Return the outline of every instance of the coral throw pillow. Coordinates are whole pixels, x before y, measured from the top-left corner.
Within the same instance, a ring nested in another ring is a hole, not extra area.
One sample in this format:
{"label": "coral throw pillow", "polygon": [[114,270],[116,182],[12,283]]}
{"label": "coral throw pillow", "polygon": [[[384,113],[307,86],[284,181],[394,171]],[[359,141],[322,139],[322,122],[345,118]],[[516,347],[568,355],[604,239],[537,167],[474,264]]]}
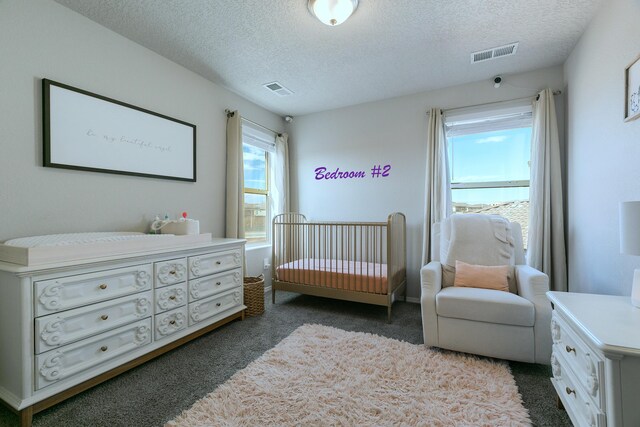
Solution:
{"label": "coral throw pillow", "polygon": [[469,287],[498,290],[509,292],[508,279],[509,269],[509,265],[497,266],[486,266],[469,264],[456,260],[456,265],[454,282],[454,286],[459,287]]}

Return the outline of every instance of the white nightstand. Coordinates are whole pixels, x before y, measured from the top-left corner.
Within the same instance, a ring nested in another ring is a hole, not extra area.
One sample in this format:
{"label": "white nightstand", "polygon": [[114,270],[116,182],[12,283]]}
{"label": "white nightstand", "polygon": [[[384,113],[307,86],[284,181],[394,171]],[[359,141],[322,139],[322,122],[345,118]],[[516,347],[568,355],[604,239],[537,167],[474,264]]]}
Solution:
{"label": "white nightstand", "polygon": [[640,309],[633,307],[629,297],[559,292],[547,292],[547,296],[554,307],[551,324],[553,343],[551,363],[553,372],[552,382],[573,423],[577,426],[640,427]]}

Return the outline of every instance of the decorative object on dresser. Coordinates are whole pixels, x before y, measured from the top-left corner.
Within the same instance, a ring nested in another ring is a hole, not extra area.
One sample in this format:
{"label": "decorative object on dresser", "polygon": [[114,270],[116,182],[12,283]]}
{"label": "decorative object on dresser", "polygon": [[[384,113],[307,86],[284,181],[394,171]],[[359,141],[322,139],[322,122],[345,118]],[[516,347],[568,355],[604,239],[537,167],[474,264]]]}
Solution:
{"label": "decorative object on dresser", "polygon": [[[621,202],[619,211],[620,217],[620,250],[622,254],[635,255],[640,255],[640,201],[630,201],[628,202]],[[640,307],[640,269],[635,269],[633,278],[631,296],[631,303],[636,307]]]}
{"label": "decorative object on dresser", "polygon": [[[551,308],[544,294],[549,290],[549,279],[547,275],[525,264],[521,226],[496,215],[474,214],[455,214],[446,219],[433,225],[431,234],[432,260],[421,269],[421,297],[423,336],[426,345],[491,357],[524,362],[548,364],[551,352],[550,322]],[[483,280],[455,268],[459,260],[476,265],[472,270],[486,276]],[[477,266],[506,266],[507,278],[500,277],[500,268],[494,269],[488,274]],[[478,285],[493,276],[494,289],[480,289]],[[459,274],[463,274],[463,284],[470,287],[459,287]]]}
{"label": "decorative object on dresser", "polygon": [[389,215],[386,222],[309,222],[303,214],[287,213],[274,216],[272,230],[272,303],[275,303],[275,291],[280,290],[365,303],[387,306],[387,320],[391,322],[391,309],[395,292],[403,290],[406,301],[406,222],[404,214],[396,212]]}
{"label": "decorative object on dresser", "polygon": [[151,233],[156,234],[190,235],[199,235],[199,221],[187,217],[187,212],[182,212],[181,217],[176,220],[170,220],[167,218],[161,221],[157,215],[155,219],[150,226]]}
{"label": "decorative object on dresser", "polygon": [[[192,236],[169,236],[146,242],[145,250],[140,250],[137,239],[108,240],[102,253],[95,249],[98,245],[75,238],[79,243],[48,247],[54,252],[66,247],[66,258],[53,262],[37,262],[29,266],[0,261],[0,399],[20,413],[22,425],[29,426],[33,414],[46,408],[235,319],[244,317],[243,292],[243,267],[244,239],[212,239],[208,234],[205,241],[187,244],[179,238]],[[71,254],[81,252],[84,247],[93,248],[97,258],[72,260]],[[172,248],[167,245],[172,237],[179,244]]]}
{"label": "decorative object on dresser", "polygon": [[532,425],[527,412],[523,405],[515,381],[506,363],[462,354],[432,350],[422,346],[362,332],[350,332],[327,326],[305,324],[249,365],[173,420],[166,426],[297,426],[301,425],[374,426],[409,425],[416,426],[462,426],[511,427]]}
{"label": "decorative object on dresser", "polygon": [[551,380],[560,400],[575,426],[610,427],[636,427],[640,425],[640,406],[638,402],[640,390],[640,310],[633,307],[629,297],[561,292],[547,292],[547,296],[554,307],[551,324],[553,344],[551,360],[553,376]]}

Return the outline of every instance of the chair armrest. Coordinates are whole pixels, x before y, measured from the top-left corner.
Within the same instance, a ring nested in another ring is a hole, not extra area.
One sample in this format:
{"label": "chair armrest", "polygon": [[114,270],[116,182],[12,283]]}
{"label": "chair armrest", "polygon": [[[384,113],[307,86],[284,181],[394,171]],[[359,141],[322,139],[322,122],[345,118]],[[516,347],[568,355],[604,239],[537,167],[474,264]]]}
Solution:
{"label": "chair armrest", "polygon": [[545,274],[527,265],[516,265],[515,270],[518,292],[519,295],[534,304],[535,310],[535,323],[534,327],[535,349],[535,362],[550,365],[552,341],[550,327],[552,309],[550,303],[546,297],[546,292],[549,291],[549,277]]}
{"label": "chair armrest", "polygon": [[438,328],[436,308],[436,295],[442,288],[442,271],[441,262],[433,261],[422,267],[421,272],[421,306],[423,330],[424,343],[429,346],[438,346]]}
{"label": "chair armrest", "polygon": [[549,291],[549,279],[547,275],[527,265],[516,265],[515,270],[518,292],[519,295],[529,300],[535,304],[536,301],[544,301],[548,303],[546,296],[546,292]]}
{"label": "chair armrest", "polygon": [[432,294],[434,296],[441,290],[442,286],[442,267],[440,262],[436,261],[431,261],[426,265],[422,267],[421,272],[421,281],[422,295],[428,294]]}

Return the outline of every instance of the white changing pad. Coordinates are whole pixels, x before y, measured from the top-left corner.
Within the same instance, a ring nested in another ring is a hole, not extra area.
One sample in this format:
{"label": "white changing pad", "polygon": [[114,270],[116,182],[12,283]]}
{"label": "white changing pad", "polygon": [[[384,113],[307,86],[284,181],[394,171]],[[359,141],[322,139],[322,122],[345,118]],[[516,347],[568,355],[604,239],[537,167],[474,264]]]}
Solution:
{"label": "white changing pad", "polygon": [[150,251],[169,250],[183,247],[211,243],[211,233],[188,235],[180,235],[166,234],[152,235],[136,232],[90,232],[23,237],[9,240],[0,245],[0,261],[8,262],[25,266],[31,266],[64,262],[72,262],[81,260],[137,254]]}
{"label": "white changing pad", "polygon": [[86,233],[75,233],[59,234],[25,237],[12,239],[4,242],[5,245],[26,248],[30,248],[48,246],[55,246],[76,245],[91,244],[103,242],[113,242],[131,240],[154,239],[170,237],[174,235],[168,234],[151,235],[138,232],[88,232]]}

